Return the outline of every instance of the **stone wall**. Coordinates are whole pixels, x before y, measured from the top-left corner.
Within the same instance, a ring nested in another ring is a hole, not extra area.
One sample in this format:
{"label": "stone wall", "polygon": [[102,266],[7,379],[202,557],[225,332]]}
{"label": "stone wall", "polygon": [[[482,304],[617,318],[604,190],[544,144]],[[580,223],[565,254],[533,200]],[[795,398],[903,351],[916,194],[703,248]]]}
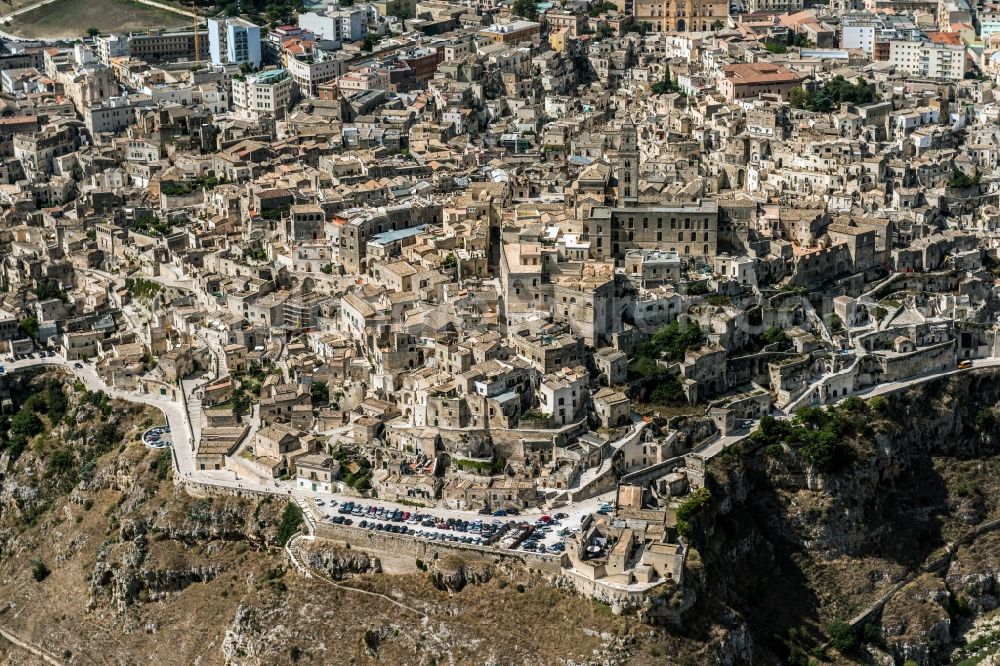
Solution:
{"label": "stone wall", "polygon": [[226,486],[219,486],[178,478],[175,471],[174,482],[183,487],[188,494],[194,497],[221,497],[226,496],[244,498],[271,498],[284,499],[288,501],[293,501],[290,491],[276,489],[276,493],[242,488],[233,488]]}
{"label": "stone wall", "polygon": [[[651,586],[645,589],[625,588],[620,585],[608,584],[601,581],[590,579],[571,569],[567,569],[562,572],[562,580],[559,587],[570,587],[578,593],[606,604],[611,607],[613,613],[620,614],[641,609],[646,605],[652,591],[676,583],[665,581]],[[678,613],[674,624],[680,624],[680,613]]]}

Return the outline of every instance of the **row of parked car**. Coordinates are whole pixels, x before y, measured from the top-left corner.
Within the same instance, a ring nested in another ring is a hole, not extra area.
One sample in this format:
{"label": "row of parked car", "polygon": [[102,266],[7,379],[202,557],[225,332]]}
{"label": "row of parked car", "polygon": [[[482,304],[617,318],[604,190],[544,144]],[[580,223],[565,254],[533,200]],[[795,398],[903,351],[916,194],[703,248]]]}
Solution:
{"label": "row of parked car", "polygon": [[526,521],[486,521],[479,519],[440,518],[432,515],[391,508],[364,505],[353,502],[345,502],[338,510],[339,515],[330,519],[334,524],[355,525],[354,519],[348,516],[358,517],[357,526],[364,529],[413,536],[430,540],[493,546],[503,539],[503,547],[554,553],[562,552],[564,545],[560,542],[547,547],[541,542],[567,514],[558,514],[554,517],[544,515],[532,524]]}
{"label": "row of parked car", "polygon": [[53,351],[48,351],[42,350],[37,352],[21,353],[11,355],[8,359],[9,360],[17,361],[22,360],[38,358],[55,357],[56,353]]}

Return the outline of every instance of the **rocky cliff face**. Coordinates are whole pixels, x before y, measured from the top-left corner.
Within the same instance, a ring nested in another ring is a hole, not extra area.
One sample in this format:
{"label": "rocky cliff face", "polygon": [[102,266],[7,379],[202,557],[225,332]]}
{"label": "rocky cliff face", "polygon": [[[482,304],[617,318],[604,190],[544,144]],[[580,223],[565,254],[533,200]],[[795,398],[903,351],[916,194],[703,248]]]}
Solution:
{"label": "rocky cliff face", "polygon": [[334,580],[345,579],[357,574],[381,573],[382,569],[381,563],[378,558],[356,549],[348,549],[323,541],[308,542],[299,552],[303,563],[312,570],[321,572]]}
{"label": "rocky cliff face", "polygon": [[[714,500],[712,509],[697,519],[694,542],[705,558],[707,589],[702,611],[717,615],[730,612],[748,625],[759,659],[807,663],[810,653],[837,652],[827,641],[840,633],[838,626],[898,589],[887,602],[842,640],[834,640],[846,653],[921,664],[944,663],[978,618],[997,607],[997,563],[982,544],[992,543],[991,522],[1000,516],[1000,432],[997,428],[1000,396],[1000,372],[982,371],[929,382],[903,392],[845,406],[859,425],[843,442],[849,463],[834,472],[819,473],[796,446],[764,441],[713,461],[709,482]],[[965,539],[974,539],[969,546],[955,547]]]}
{"label": "rocky cliff face", "polygon": [[437,589],[459,592],[467,585],[485,583],[491,580],[494,574],[494,567],[487,562],[455,557],[443,557],[435,560],[430,566],[430,574],[432,582]]}

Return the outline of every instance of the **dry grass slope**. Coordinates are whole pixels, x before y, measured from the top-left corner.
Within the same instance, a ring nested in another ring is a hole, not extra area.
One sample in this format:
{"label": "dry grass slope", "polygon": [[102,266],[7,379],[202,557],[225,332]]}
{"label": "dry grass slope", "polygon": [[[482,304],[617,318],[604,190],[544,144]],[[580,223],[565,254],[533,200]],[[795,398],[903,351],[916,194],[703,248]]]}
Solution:
{"label": "dry grass slope", "polygon": [[[75,39],[84,37],[90,27],[96,28],[103,33],[140,31],[154,29],[171,29],[188,26],[189,21],[182,16],[126,0],[60,0],[17,16],[5,30],[16,35],[31,38],[54,38]],[[6,5],[0,5],[0,12],[6,13]]]}

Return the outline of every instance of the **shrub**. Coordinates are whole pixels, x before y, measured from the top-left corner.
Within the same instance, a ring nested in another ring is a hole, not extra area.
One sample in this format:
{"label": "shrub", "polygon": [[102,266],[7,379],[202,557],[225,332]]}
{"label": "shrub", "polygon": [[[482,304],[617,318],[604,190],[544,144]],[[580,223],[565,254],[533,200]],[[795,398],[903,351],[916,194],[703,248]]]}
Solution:
{"label": "shrub", "polygon": [[519,583],[520,584],[517,584],[515,590],[519,593],[524,593],[525,589],[524,585]]}
{"label": "shrub", "polygon": [[711,492],[706,488],[700,488],[692,493],[690,497],[681,504],[676,510],[677,528],[678,533],[686,537],[690,532],[690,519],[711,501]]}
{"label": "shrub", "polygon": [[884,415],[888,409],[888,403],[887,399],[881,396],[877,396],[869,400],[869,405],[872,411],[880,415]]}
{"label": "shrub", "polygon": [[37,582],[43,582],[51,573],[51,571],[45,563],[39,559],[36,559],[31,562],[31,571],[33,579]]}
{"label": "shrub", "polygon": [[34,437],[43,431],[44,425],[40,418],[31,410],[22,407],[11,421],[10,432],[12,436],[20,435],[26,438]]}
{"label": "shrub", "polygon": [[324,382],[318,381],[311,384],[311,396],[314,404],[325,404],[329,402],[329,392],[328,385]]}
{"label": "shrub", "polygon": [[784,449],[782,445],[778,443],[773,443],[768,445],[764,449],[764,454],[769,457],[779,459],[784,457]]}
{"label": "shrub", "polygon": [[294,502],[289,502],[286,505],[282,515],[282,520],[279,526],[277,537],[278,542],[284,546],[298,530],[303,521],[302,509]]}
{"label": "shrub", "polygon": [[868,410],[868,404],[860,398],[856,396],[850,396],[842,402],[841,409],[854,414],[865,414]]}
{"label": "shrub", "polygon": [[705,295],[709,293],[709,288],[706,283],[702,282],[695,282],[688,285],[686,291],[688,295],[693,296]]}
{"label": "shrub", "polygon": [[657,404],[670,405],[682,404],[687,402],[687,397],[684,391],[676,377],[670,376],[666,376],[658,380],[657,384],[650,396],[650,401]]}
{"label": "shrub", "polygon": [[784,330],[778,327],[769,327],[761,336],[761,340],[765,345],[769,345],[779,343],[783,346],[789,343],[788,337]]}
{"label": "shrub", "polygon": [[977,411],[974,419],[977,430],[984,432],[992,430],[996,422],[995,416],[991,407],[983,407]]}
{"label": "shrub", "polygon": [[850,625],[842,621],[833,621],[827,625],[826,629],[827,633],[830,636],[831,644],[839,653],[849,653],[856,647],[857,643],[856,638]]}

